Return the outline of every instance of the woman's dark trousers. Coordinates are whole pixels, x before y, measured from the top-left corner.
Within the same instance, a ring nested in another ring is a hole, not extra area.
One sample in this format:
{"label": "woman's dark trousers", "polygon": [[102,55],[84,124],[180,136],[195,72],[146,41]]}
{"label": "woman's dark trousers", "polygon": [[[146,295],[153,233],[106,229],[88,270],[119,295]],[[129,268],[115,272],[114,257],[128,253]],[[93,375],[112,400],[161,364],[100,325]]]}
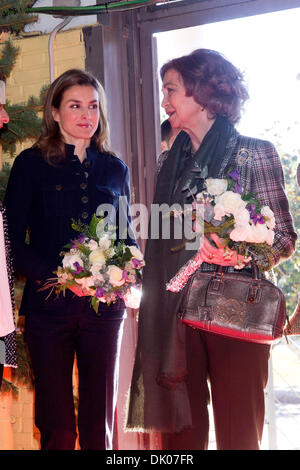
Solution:
{"label": "woman's dark trousers", "polygon": [[74,410],[73,387],[72,383],[74,358],[76,354],[79,380],[78,427],[79,435],[79,442],[81,450],[95,450],[112,449],[112,442],[114,423],[114,413],[117,393],[118,375],[118,363],[122,334],[124,310],[107,311],[101,316],[97,316],[92,309],[84,309],[66,313],[54,311],[35,312],[29,315],[26,321],[26,338],[30,353],[35,379],[35,422],[41,433],[41,449],[46,450],[58,449],[63,450],[71,450],[75,449],[76,433],[76,423]]}
{"label": "woman's dark trousers", "polygon": [[187,327],[187,349],[188,371],[187,381],[193,417],[193,428],[178,434],[163,434],[163,449],[191,450],[196,449],[207,449],[209,438],[209,419],[207,406],[211,397],[213,410],[217,450],[259,450],[263,430],[265,412],[264,393],[268,378],[268,363],[270,346],[252,343],[227,338]]}

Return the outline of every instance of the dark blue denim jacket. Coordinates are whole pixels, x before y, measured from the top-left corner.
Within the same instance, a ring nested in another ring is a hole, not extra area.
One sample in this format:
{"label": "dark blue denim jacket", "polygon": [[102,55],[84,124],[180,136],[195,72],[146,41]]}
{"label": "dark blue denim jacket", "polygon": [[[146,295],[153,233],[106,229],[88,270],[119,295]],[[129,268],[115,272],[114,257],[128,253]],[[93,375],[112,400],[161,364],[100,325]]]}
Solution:
{"label": "dark blue denim jacket", "polygon": [[[5,198],[5,202],[15,270],[27,278],[20,313],[25,314],[45,308],[49,309],[74,308],[76,303],[82,306],[86,299],[76,298],[69,291],[64,299],[55,299],[54,293],[45,301],[50,292],[39,292],[37,281],[43,282],[53,276],[53,272],[61,262],[60,254],[65,244],[79,235],[71,228],[71,218],[88,223],[100,204],[113,204],[116,209],[117,221],[119,213],[119,195],[128,198],[125,207],[127,225],[130,229],[129,205],[130,201],[129,170],[127,166],[118,158],[111,154],[99,153],[93,143],[87,150],[87,157],[82,164],[74,152],[75,146],[66,145],[66,161],[59,166],[49,165],[43,158],[39,149],[35,147],[25,150],[16,158],[12,167]],[[136,244],[133,236],[128,235],[127,244]],[[27,229],[29,234],[29,243],[25,241]]]}

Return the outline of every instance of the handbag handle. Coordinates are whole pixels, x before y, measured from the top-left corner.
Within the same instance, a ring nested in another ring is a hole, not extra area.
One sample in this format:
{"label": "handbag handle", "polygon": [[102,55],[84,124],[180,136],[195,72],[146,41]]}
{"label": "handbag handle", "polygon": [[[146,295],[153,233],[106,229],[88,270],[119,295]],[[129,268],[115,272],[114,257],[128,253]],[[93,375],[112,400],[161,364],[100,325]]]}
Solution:
{"label": "handbag handle", "polygon": [[[252,276],[253,280],[258,280],[262,278],[260,271],[252,256],[252,258],[250,262],[252,270]],[[218,266],[215,272],[218,274],[220,274],[224,272],[223,270],[224,266],[218,265]]]}
{"label": "handbag handle", "polygon": [[[260,296],[261,283],[260,282],[262,277],[258,268],[253,258],[250,262],[252,269],[252,276],[251,280],[249,284],[249,288],[247,298],[248,303],[253,303],[257,302]],[[223,270],[223,266],[219,265],[217,269],[214,273],[212,281],[208,289],[216,292],[220,291],[220,287],[222,283],[223,275],[224,271]]]}

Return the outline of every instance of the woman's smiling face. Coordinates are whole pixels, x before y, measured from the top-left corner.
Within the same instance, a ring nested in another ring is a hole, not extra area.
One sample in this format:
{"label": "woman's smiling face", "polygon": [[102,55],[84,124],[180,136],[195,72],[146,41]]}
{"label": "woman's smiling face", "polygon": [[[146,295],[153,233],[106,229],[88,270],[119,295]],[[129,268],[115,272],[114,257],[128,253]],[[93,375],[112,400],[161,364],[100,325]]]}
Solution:
{"label": "woman's smiling face", "polygon": [[161,105],[165,110],[169,117],[169,121],[172,127],[175,128],[185,130],[192,128],[197,121],[199,114],[203,109],[201,105],[196,102],[193,96],[186,96],[186,91],[182,77],[175,69],[170,69],[164,74],[162,90],[164,98]]}
{"label": "woman's smiling face", "polygon": [[100,110],[99,109],[99,98],[97,90],[93,86],[87,85],[75,85],[65,91],[58,109],[53,107],[52,110],[53,119],[58,123],[61,133],[66,143],[73,144],[80,140],[89,141],[96,131],[99,123]]}

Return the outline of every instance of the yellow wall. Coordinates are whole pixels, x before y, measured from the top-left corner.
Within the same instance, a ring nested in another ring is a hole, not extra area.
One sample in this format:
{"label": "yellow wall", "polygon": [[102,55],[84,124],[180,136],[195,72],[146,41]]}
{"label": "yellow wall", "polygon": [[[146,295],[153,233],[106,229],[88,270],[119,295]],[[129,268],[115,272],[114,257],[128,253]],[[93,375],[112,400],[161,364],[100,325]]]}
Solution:
{"label": "yellow wall", "polygon": [[[19,54],[15,65],[10,76],[7,81],[7,99],[12,103],[19,103],[26,102],[29,96],[39,96],[42,87],[50,83],[50,77],[49,54],[48,49],[50,34],[29,37],[17,38],[12,41],[20,49]],[[85,48],[82,29],[79,29],[72,29],[58,33],[55,38],[53,46],[53,54],[55,78],[68,69],[76,67],[85,69]],[[18,147],[18,152],[23,149],[31,145],[29,141]],[[12,162],[9,156],[3,155],[3,161]]]}
{"label": "yellow wall", "polygon": [[[7,99],[14,103],[26,101],[30,95],[38,95],[42,86],[50,82],[50,75],[48,47],[50,35],[49,34],[16,39],[12,42],[21,49],[17,61],[7,82]],[[85,52],[83,36],[81,29],[75,29],[58,33],[54,41],[54,54],[55,78],[67,69],[75,67],[84,68],[85,64]]]}

